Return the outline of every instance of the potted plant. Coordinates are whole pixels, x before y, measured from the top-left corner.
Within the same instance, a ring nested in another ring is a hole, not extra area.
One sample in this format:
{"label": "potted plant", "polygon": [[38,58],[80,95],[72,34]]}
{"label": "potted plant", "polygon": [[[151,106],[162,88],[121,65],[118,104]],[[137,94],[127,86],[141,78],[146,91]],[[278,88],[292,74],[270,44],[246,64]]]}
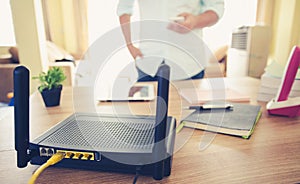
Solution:
{"label": "potted plant", "polygon": [[38,77],[33,77],[33,79],[38,79],[40,82],[41,83],[39,87],[38,88],[42,96],[46,107],[50,107],[57,106],[60,104],[60,99],[62,87],[62,83],[66,78],[66,77],[62,69],[58,67],[52,67],[46,72],[41,72]]}

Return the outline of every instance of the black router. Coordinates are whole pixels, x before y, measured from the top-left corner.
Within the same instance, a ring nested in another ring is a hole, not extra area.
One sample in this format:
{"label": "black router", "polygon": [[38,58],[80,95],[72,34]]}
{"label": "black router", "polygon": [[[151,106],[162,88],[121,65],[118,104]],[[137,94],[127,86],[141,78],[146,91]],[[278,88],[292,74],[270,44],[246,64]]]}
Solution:
{"label": "black router", "polygon": [[88,113],[75,113],[55,126],[33,141],[29,141],[29,71],[26,67],[22,66],[17,67],[14,71],[15,124],[15,148],[17,152],[17,166],[20,168],[26,167],[28,163],[40,165],[46,162],[54,153],[61,152],[65,153],[65,158],[60,162],[56,166],[114,172],[131,173],[136,173],[137,168],[142,175],[152,175],[154,179],[159,180],[171,174],[172,163],[175,135],[176,122],[175,118],[168,116],[168,100],[170,68],[166,64],[162,64],[157,71],[158,82],[156,112],[156,116],[136,116],[132,115],[124,116],[103,115]]}

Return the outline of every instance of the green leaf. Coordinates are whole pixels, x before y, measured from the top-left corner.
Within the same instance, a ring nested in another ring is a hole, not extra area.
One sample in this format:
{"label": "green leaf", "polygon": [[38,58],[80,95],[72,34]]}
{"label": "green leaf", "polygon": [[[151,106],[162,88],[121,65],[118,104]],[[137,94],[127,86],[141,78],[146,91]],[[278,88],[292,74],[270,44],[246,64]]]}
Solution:
{"label": "green leaf", "polygon": [[38,89],[40,92],[46,89],[50,90],[53,88],[55,88],[62,84],[62,83],[66,78],[66,77],[63,71],[60,67],[52,67],[46,72],[42,72],[37,76],[32,77],[32,79],[38,80],[40,81],[40,85],[38,88]]}

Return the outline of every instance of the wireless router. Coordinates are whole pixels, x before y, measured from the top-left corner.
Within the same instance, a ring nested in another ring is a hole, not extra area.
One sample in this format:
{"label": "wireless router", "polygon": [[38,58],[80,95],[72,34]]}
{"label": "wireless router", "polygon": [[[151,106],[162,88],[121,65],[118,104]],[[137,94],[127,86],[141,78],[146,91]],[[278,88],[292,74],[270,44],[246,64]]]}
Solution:
{"label": "wireless router", "polygon": [[168,117],[168,100],[170,68],[166,64],[162,64],[157,71],[158,83],[156,109],[156,116],[116,115],[103,115],[91,113],[75,113],[52,128],[31,142],[29,139],[29,71],[26,67],[22,66],[17,67],[14,71],[15,121],[15,148],[17,152],[17,166],[20,168],[26,167],[28,163],[40,165],[44,163],[54,154],[60,152],[66,153],[64,159],[55,166],[104,171],[131,173],[136,173],[138,167],[141,175],[152,175],[154,179],[159,180],[171,174],[172,161],[174,145],[176,121],[174,117]]}

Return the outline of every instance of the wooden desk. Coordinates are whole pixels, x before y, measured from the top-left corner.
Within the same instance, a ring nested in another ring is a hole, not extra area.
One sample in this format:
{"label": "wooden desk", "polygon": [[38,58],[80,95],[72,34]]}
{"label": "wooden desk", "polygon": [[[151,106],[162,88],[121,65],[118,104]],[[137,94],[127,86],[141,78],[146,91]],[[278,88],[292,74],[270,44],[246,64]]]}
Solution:
{"label": "wooden desk", "polygon": [[[185,141],[178,135],[176,138],[176,143],[185,143],[175,152],[173,162],[172,173],[170,177],[165,178],[161,181],[156,181],[147,176],[140,176],[137,183],[295,183],[300,182],[300,118],[291,118],[272,116],[268,115],[265,109],[265,103],[259,103],[263,109],[262,116],[251,138],[247,140],[226,135],[216,134],[206,132],[198,130],[194,131],[184,129],[181,134],[186,133],[192,135],[189,139]],[[13,132],[13,115],[11,110],[0,122],[0,151],[1,155],[0,160],[0,179],[1,183],[26,183],[37,166],[30,165],[24,169],[19,169],[16,167]],[[73,106],[72,89],[66,87],[63,91],[61,106],[50,108],[45,108],[40,95],[36,93],[31,96],[31,137],[33,138],[39,135],[47,129],[68,116],[73,112]],[[132,183],[134,175],[125,174],[58,168],[52,167],[45,170],[36,182],[41,183]],[[248,93],[252,98],[251,103],[257,103],[255,99],[260,80],[249,78],[243,78],[241,79],[225,79],[225,84],[244,93]],[[172,115],[179,119],[182,115],[179,111],[178,103],[182,106],[187,105],[172,89],[170,109]],[[104,103],[100,105],[100,110],[106,112],[112,111],[110,103]],[[134,103],[132,110],[138,113],[143,113],[138,110],[144,107],[143,103]],[[205,143],[208,139],[208,147],[204,150],[199,150],[199,142]]]}

